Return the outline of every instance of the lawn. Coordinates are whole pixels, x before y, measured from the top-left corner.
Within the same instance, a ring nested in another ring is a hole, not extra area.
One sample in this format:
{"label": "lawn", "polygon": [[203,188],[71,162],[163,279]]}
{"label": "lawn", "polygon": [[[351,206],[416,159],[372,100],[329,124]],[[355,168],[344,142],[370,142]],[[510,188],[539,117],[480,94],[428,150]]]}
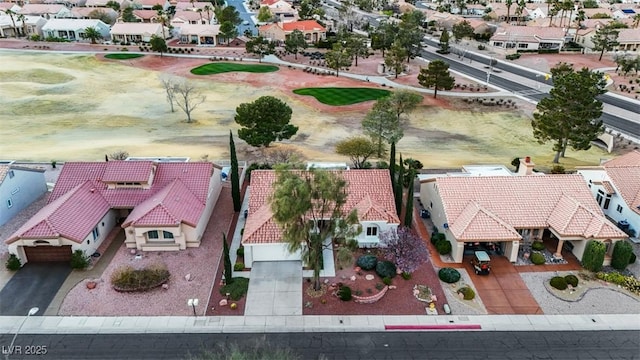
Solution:
{"label": "lawn", "polygon": [[137,58],[144,56],[143,54],[125,53],[116,53],[114,54],[109,54],[105,55],[105,58],[112,59],[121,60],[125,60]]}
{"label": "lawn", "polygon": [[327,87],[325,88],[303,88],[294,90],[293,93],[300,95],[307,95],[315,97],[320,102],[329,105],[338,106],[355,104],[358,103],[373,100],[390,95],[392,91],[372,88],[345,88]]}
{"label": "lawn", "polygon": [[223,62],[221,63],[211,63],[200,66],[195,68],[191,70],[191,73],[197,75],[208,75],[224,73],[229,72],[241,72],[262,73],[273,72],[279,70],[278,66],[268,65],[244,64],[231,63],[227,63]]}

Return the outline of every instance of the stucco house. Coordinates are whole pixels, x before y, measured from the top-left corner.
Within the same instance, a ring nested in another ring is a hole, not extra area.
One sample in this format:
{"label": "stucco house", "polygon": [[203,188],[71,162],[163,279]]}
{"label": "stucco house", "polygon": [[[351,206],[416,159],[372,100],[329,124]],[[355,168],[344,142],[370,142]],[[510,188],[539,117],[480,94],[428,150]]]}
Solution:
{"label": "stucco house", "polygon": [[116,42],[135,43],[142,43],[140,42],[148,43],[153,35],[166,39],[170,37],[170,32],[168,28],[159,23],[116,23],[111,28],[110,32],[112,41]]}
{"label": "stucco house", "polygon": [[[356,209],[363,230],[356,239],[360,247],[374,247],[378,245],[380,234],[386,231],[397,229],[400,222],[396,214],[394,198],[388,170],[346,170],[344,171],[335,171],[347,181],[347,188],[348,198],[344,208],[345,213]],[[249,195],[249,208],[241,243],[244,247],[244,256],[245,266],[250,267],[254,261],[301,260],[299,253],[290,253],[281,238],[281,231],[273,218],[268,198],[272,193],[272,187],[277,178],[276,172],[271,170],[254,170],[251,174],[251,181]]]}
{"label": "stucco house", "polygon": [[155,23],[160,22],[160,15],[159,17],[158,12],[159,11],[142,9],[143,10],[133,10],[132,14],[134,18],[136,18],[139,22],[148,23]]}
{"label": "stucco house", "polygon": [[21,8],[21,7],[14,3],[8,2],[0,2],[0,14],[5,14],[7,10],[10,10],[17,13]]}
{"label": "stucco house", "polygon": [[179,2],[175,4],[176,8],[175,9],[176,11],[185,10],[192,11],[196,11],[201,8],[204,12],[205,7],[209,7],[213,9],[213,7],[212,3],[208,2],[200,2],[194,1],[192,2]]}
{"label": "stucco house", "polygon": [[46,206],[42,209],[6,240],[10,253],[16,254],[24,264],[29,261],[68,261],[75,250],[82,250],[88,255],[93,254],[110,232],[118,225],[125,229],[125,246],[143,251],[173,251],[199,246],[204,231],[220,192],[222,184],[220,168],[208,162],[161,162],[143,160],[137,161],[79,162],[66,162]]}
{"label": "stucco house", "polygon": [[619,29],[619,35],[617,40],[619,44],[615,50],[620,51],[640,52],[640,28],[629,28],[625,29]]}
{"label": "stucco house", "polygon": [[180,10],[176,12],[170,22],[171,26],[175,28],[179,28],[183,25],[188,24],[196,25],[197,24],[205,25],[209,24],[211,25],[216,23],[215,15],[213,10],[205,11]]}
{"label": "stucco house", "polygon": [[490,39],[490,45],[497,47],[509,49],[524,50],[555,49],[561,49],[565,42],[565,30],[561,28],[551,27],[514,26],[506,25],[497,29],[493,36]]}
{"label": "stucco house", "polygon": [[268,7],[272,15],[274,15],[279,21],[284,22],[293,21],[297,20],[298,13],[290,3],[286,1],[282,0],[261,0],[260,3],[260,7]]}
{"label": "stucco house", "polygon": [[259,35],[274,41],[285,41],[294,30],[300,30],[304,35],[305,40],[310,43],[314,43],[318,41],[326,38],[326,28],[324,27],[314,20],[305,20],[299,21],[274,23],[261,26],[258,29]]}
{"label": "stucco house", "polygon": [[133,0],[132,2],[132,6],[136,9],[152,10],[154,6],[158,5],[162,7],[163,10],[167,10],[169,8],[170,4],[168,0]]}
{"label": "stucco house", "polygon": [[179,34],[180,43],[189,44],[213,46],[217,46],[217,39],[220,32],[220,25],[182,24],[178,30]]}
{"label": "stucco house", "polygon": [[591,167],[578,167],[577,172],[584,177],[593,196],[605,215],[612,219],[622,228],[633,234],[635,238],[640,238],[640,150],[635,150],[617,158],[604,162],[601,166]]}
{"label": "stucco house", "polygon": [[44,169],[38,169],[16,165],[11,161],[1,161],[0,166],[0,227],[28,206],[47,192],[47,187],[44,175]]}
{"label": "stucco house", "polygon": [[[87,0],[85,4],[86,7],[106,7],[106,4],[111,0]],[[123,9],[130,6],[131,2],[128,0],[112,0],[110,1],[114,1],[120,5],[120,9]]]}
{"label": "stucco house", "polygon": [[43,36],[48,37],[55,37],[73,41],[77,41],[84,40],[83,37],[86,29],[90,27],[96,29],[101,35],[103,39],[109,38],[110,26],[100,20],[94,19],[50,19],[42,28]]}
{"label": "stucco house", "polygon": [[554,256],[561,258],[563,249],[569,249],[578,259],[582,258],[587,242],[592,239],[605,242],[607,249],[605,264],[610,263],[613,248],[612,243],[629,237],[607,219],[580,175],[537,175],[533,171],[534,164],[529,158],[521,159],[518,175],[509,176],[443,176],[420,181],[420,199],[424,207],[429,210],[434,224],[452,245],[452,256],[456,262],[462,262],[465,248],[485,243],[495,244],[502,254],[512,262],[516,262],[521,245],[529,245],[536,239],[558,239]]}
{"label": "stucco house", "polygon": [[114,24],[119,15],[116,11],[111,8],[101,7],[96,8],[84,7],[75,7],[71,9],[71,13],[70,18],[79,19],[99,19],[104,15],[110,19],[109,24]]}
{"label": "stucco house", "polygon": [[68,18],[71,14],[71,10],[63,5],[57,4],[25,4],[18,13],[23,15],[40,16],[46,19],[51,19]]}

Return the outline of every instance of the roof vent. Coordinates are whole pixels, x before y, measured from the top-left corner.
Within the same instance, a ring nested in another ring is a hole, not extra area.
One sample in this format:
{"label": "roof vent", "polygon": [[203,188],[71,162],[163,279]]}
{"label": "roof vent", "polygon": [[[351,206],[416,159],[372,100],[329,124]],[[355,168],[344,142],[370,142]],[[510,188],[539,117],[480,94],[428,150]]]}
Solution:
{"label": "roof vent", "polygon": [[96,189],[95,188],[91,188],[90,191],[92,193],[94,193]]}

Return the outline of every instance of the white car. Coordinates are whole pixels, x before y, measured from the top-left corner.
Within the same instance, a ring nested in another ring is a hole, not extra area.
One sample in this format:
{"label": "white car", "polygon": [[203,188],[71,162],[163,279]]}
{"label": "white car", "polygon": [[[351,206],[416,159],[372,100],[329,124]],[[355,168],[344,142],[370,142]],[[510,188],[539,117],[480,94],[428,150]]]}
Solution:
{"label": "white car", "polygon": [[248,20],[247,22],[246,20],[242,22],[242,25],[246,25],[245,26],[250,24]]}

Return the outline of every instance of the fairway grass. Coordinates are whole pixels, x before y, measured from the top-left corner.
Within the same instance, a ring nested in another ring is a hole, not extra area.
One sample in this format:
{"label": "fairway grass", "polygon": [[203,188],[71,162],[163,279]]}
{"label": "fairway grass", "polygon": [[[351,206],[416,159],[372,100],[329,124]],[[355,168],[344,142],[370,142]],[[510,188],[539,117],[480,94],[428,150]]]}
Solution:
{"label": "fairway grass", "polygon": [[335,106],[351,105],[354,104],[378,99],[390,95],[392,91],[372,88],[349,88],[328,87],[324,88],[304,88],[293,90],[294,94],[301,95],[313,96],[320,102],[324,104]]}
{"label": "fairway grass", "polygon": [[276,66],[272,65],[259,65],[251,64],[249,65],[245,64],[229,63],[223,62],[221,63],[211,63],[200,66],[192,69],[190,73],[197,75],[208,75],[224,73],[229,72],[241,72],[260,73],[264,73],[277,71],[280,69]]}
{"label": "fairway grass", "polygon": [[143,54],[125,53],[117,53],[113,54],[109,54],[105,55],[105,58],[119,60],[125,60],[143,57],[144,56]]}

